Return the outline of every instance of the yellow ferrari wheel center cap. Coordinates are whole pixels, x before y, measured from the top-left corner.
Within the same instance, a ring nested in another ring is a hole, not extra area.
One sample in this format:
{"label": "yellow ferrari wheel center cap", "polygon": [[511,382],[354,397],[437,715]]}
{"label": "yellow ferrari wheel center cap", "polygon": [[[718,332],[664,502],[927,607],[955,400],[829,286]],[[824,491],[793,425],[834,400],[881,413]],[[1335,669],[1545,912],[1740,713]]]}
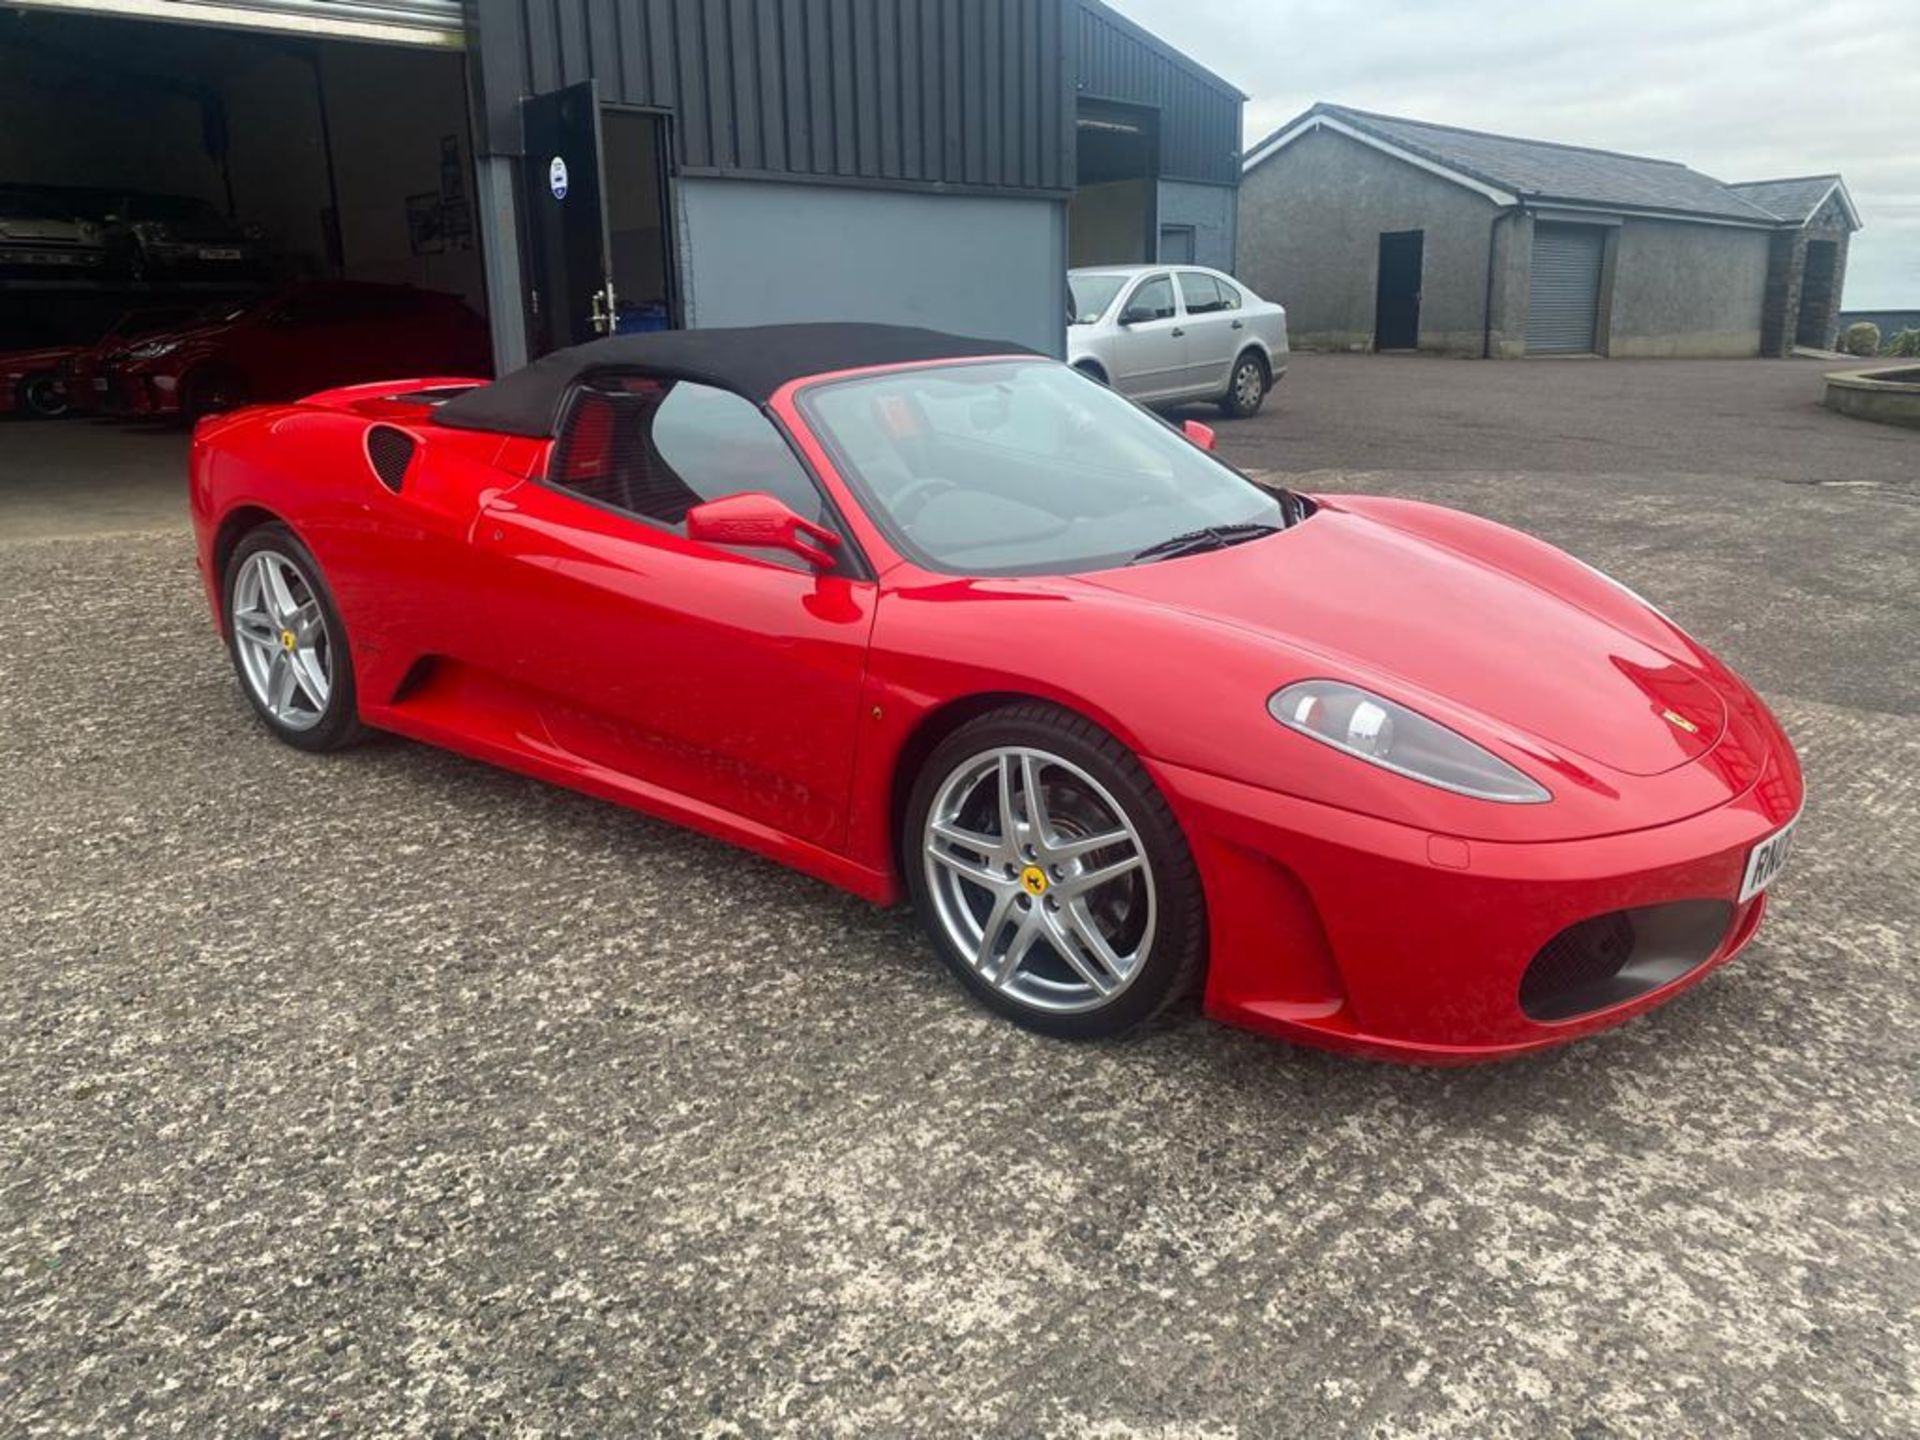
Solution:
{"label": "yellow ferrari wheel center cap", "polygon": [[283,629],[279,638],[284,649],[291,651],[297,647],[297,638],[293,631]]}
{"label": "yellow ferrari wheel center cap", "polygon": [[1021,887],[1029,894],[1036,897],[1044,894],[1049,887],[1049,881],[1044,871],[1036,866],[1027,866],[1020,876]]}

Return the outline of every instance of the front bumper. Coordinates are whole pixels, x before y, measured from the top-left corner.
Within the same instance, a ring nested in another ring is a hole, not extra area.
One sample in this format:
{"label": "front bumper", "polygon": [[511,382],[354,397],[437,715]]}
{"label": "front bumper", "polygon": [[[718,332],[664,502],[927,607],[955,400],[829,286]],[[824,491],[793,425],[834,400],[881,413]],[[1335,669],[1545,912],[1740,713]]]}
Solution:
{"label": "front bumper", "polygon": [[151,373],[112,367],[90,379],[85,406],[109,415],[172,415],[180,412],[179,376],[172,373]]}
{"label": "front bumper", "polygon": [[262,270],[262,256],[251,242],[209,241],[205,242],[159,242],[146,244],[140,248],[141,264],[148,275],[182,279],[252,279]]}
{"label": "front bumper", "polygon": [[[1766,895],[1735,906],[1749,849],[1797,815],[1803,792],[1797,765],[1787,750],[1774,755],[1757,784],[1719,807],[1672,824],[1587,840],[1534,843],[1468,842],[1176,767],[1152,766],[1192,842],[1208,901],[1211,949],[1204,1005],[1219,1020],[1325,1048],[1422,1063],[1462,1063],[1541,1050],[1602,1029],[1665,1002],[1732,957],[1751,939],[1765,910]],[[1617,1004],[1546,1023],[1530,1018],[1521,1005],[1521,982],[1536,954],[1569,926],[1617,911],[1694,900],[1725,901],[1729,919],[1716,945],[1682,974]]]}
{"label": "front bumper", "polygon": [[0,273],[31,279],[57,279],[63,276],[91,276],[101,270],[105,253],[97,248],[21,243],[0,247]]}

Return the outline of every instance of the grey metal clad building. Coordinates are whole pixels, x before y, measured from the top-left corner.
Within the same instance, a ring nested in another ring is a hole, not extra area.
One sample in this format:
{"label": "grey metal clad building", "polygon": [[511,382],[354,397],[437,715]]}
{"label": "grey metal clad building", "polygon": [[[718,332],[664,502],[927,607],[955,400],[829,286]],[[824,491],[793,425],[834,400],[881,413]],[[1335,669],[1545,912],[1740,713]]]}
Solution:
{"label": "grey metal clad building", "polygon": [[1253,287],[1287,305],[1295,343],[1323,348],[1429,350],[1456,354],[1784,355],[1796,344],[1825,346],[1833,341],[1849,237],[1861,222],[1839,175],[1730,185],[1671,161],[1473,131],[1321,103],[1250,148],[1244,168],[1239,272]]}
{"label": "grey metal clad building", "polygon": [[[912,322],[1058,349],[1064,304],[1065,199],[1073,185],[1070,10],[1058,0],[859,0],[473,0],[470,61],[482,188],[494,205],[496,349],[513,353],[513,304],[525,294],[528,348],[536,352],[617,326],[722,325],[826,318]],[[593,242],[604,210],[606,238]]]}
{"label": "grey metal clad building", "polygon": [[1081,4],[1077,20],[1076,189],[1071,208],[1070,239],[1073,264],[1101,264],[1161,260],[1198,263],[1232,271],[1235,252],[1244,93],[1103,4]]}
{"label": "grey metal clad building", "polygon": [[[1096,0],[9,0],[0,7],[0,181],[102,195],[157,192],[177,206],[203,205],[256,233],[278,276],[407,283],[456,294],[489,317],[497,366],[610,331],[823,319],[909,322],[1063,351],[1069,258],[1233,260],[1241,92]],[[33,281],[31,325],[0,325],[6,343],[96,337],[130,296],[44,276]]]}
{"label": "grey metal clad building", "polygon": [[[469,0],[469,73],[497,349],[504,358],[585,338],[610,326],[719,325],[824,318],[913,322],[1061,350],[1069,235],[1127,222],[1142,248],[1184,244],[1196,258],[1230,262],[1238,177],[1239,92],[1093,0]],[[1091,161],[1108,202],[1085,221],[1078,198]],[[1099,107],[1093,149],[1085,139],[1088,101]]]}

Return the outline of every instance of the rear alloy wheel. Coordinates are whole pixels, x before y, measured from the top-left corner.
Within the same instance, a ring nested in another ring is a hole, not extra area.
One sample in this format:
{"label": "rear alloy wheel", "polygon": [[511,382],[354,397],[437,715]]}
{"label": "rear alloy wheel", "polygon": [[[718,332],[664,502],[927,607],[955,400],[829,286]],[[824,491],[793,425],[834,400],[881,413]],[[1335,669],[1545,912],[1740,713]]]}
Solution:
{"label": "rear alloy wheel", "polygon": [[903,848],[916,905],[943,958],[972,992],[991,1008],[1033,1029],[1073,1039],[1117,1034],[1156,1016],[1187,991],[1204,957],[1204,908],[1190,852],[1163,799],[1130,752],[1084,719],[1047,706],[1028,705],[984,717],[963,727],[934,751],[916,786]]}
{"label": "rear alloy wheel", "polygon": [[1263,402],[1268,386],[1266,368],[1257,355],[1249,350],[1236,361],[1226,396],[1219,402],[1223,413],[1233,418],[1247,418],[1258,412]]}
{"label": "rear alloy wheel", "polygon": [[65,389],[56,375],[42,373],[28,375],[19,382],[16,392],[19,412],[35,418],[42,419],[60,418],[68,413],[70,407]]}
{"label": "rear alloy wheel", "polygon": [[285,526],[270,523],[246,534],[228,563],[225,587],[229,649],[243,688],[256,713],[279,738],[298,748],[317,751],[338,748],[360,738],[363,732],[357,720],[352,667],[341,623],[311,555]]}

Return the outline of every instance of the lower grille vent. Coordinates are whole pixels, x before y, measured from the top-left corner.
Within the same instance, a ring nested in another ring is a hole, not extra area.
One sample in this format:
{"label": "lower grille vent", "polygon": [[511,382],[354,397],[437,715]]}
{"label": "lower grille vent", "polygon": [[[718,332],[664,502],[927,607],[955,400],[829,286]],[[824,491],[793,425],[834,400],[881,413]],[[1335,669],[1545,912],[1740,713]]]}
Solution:
{"label": "lower grille vent", "polygon": [[1725,901],[1691,900],[1610,912],[1578,923],[1560,932],[1536,954],[1521,979],[1520,1006],[1530,1019],[1543,1022],[1565,1020],[1622,1003],[1679,978],[1714,955],[1727,935],[1735,908]]}

